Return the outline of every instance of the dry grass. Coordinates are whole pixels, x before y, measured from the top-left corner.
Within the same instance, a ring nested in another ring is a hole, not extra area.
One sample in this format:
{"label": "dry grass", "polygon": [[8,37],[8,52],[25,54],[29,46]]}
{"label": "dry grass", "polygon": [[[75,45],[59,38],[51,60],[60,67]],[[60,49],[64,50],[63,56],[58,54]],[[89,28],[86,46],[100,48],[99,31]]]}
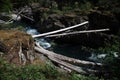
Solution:
{"label": "dry grass", "polygon": [[22,46],[22,50],[24,55],[27,57],[27,51],[32,50],[34,46],[33,40],[31,36],[23,32],[18,31],[14,30],[6,30],[8,31],[4,30],[0,30],[0,42],[5,45],[6,52],[5,50],[6,54],[5,56],[4,54],[4,58],[10,62],[15,64],[19,64],[17,65],[21,64],[19,62],[19,57],[18,53],[20,48],[20,46]]}

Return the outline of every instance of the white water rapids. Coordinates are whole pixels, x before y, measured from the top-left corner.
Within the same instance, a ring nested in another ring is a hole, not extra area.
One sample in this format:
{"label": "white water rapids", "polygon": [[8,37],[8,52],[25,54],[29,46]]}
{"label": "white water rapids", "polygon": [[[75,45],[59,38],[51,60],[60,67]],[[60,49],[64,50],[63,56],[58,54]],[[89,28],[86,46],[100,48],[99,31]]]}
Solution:
{"label": "white water rapids", "polygon": [[[36,43],[40,43],[38,44],[40,45],[44,48],[46,49],[51,47],[51,44],[48,42],[43,38],[36,38],[34,39],[38,42]],[[40,34],[36,29],[27,28],[26,31],[27,33],[31,35],[35,35]]]}
{"label": "white water rapids", "polygon": [[[73,45],[69,45],[65,46],[65,45],[60,46],[62,45],[57,45],[57,46],[53,48],[53,52],[54,51],[57,53],[71,57],[80,59],[84,59],[92,61],[99,62],[107,56],[107,54],[103,54],[102,52],[102,54],[90,53],[82,52],[77,44],[76,46]],[[46,40],[47,39],[41,38],[35,38],[35,42],[36,40],[38,44],[39,42],[39,45],[46,49],[51,48],[49,47],[54,47],[50,44],[51,43]],[[31,35],[35,35],[40,34],[36,29],[33,29],[29,27],[27,27],[26,30],[27,33]],[[116,53],[114,55],[115,57],[118,56]]]}

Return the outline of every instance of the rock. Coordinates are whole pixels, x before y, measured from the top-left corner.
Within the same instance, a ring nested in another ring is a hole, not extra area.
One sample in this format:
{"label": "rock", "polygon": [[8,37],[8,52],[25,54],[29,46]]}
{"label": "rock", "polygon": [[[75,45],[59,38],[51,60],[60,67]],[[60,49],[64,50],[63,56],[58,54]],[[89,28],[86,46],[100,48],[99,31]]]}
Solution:
{"label": "rock", "polygon": [[52,15],[49,15],[47,19],[43,19],[43,20],[37,23],[35,27],[38,28],[36,29],[42,33],[51,31],[63,28],[65,27],[65,25],[61,23],[60,19],[61,17],[61,15],[54,14],[50,14]]}
{"label": "rock", "polygon": [[[3,24],[9,24],[14,22],[10,19],[12,19],[11,14],[10,14],[3,12],[1,13],[0,14],[0,26]],[[9,22],[9,20],[10,20],[10,21]]]}
{"label": "rock", "polygon": [[26,6],[21,7],[13,11],[14,14],[11,14],[12,19],[16,21],[19,21],[20,20],[29,24],[33,23],[34,21],[31,7],[26,5]]}
{"label": "rock", "polygon": [[[64,14],[61,18],[60,20],[62,24],[63,24],[67,27],[68,27],[79,24],[86,21],[87,19],[88,21],[87,16],[80,16],[73,13],[68,13],[70,14]],[[84,30],[86,26],[87,27],[89,26],[87,25],[88,26],[85,25],[83,26],[81,27],[83,28],[80,27],[76,29],[73,30]],[[86,17],[86,18],[85,19],[85,17]]]}
{"label": "rock", "polygon": [[3,58],[7,60],[8,62],[18,65],[24,65],[30,63],[32,63],[35,57],[34,50],[33,51],[34,47],[34,41],[31,36],[23,32],[13,30],[9,30],[5,31],[6,30],[0,30],[0,52],[4,52],[5,54],[4,53]]}
{"label": "rock", "polygon": [[120,38],[116,36],[112,35],[104,34],[106,33],[102,33],[98,32],[100,33],[93,33],[79,34],[69,35],[65,36],[61,36],[55,37],[53,38],[55,42],[59,43],[60,44],[66,43],[67,44],[78,44],[76,45],[80,44],[79,45],[88,47],[97,49],[98,48],[107,46],[105,45],[108,44],[113,44],[115,40],[118,41],[120,41]]}
{"label": "rock", "polygon": [[[45,19],[42,18],[42,21],[39,21],[41,19],[39,18],[40,19],[36,19],[40,22],[37,23],[35,27],[36,29],[42,33],[47,32],[53,31],[56,30],[63,28],[72,26],[80,23],[86,21],[85,16],[81,17],[82,16],[78,16],[74,14],[66,14],[62,15],[56,14],[49,14],[51,15],[47,15],[49,16]],[[85,28],[89,26],[88,25],[86,26],[85,24],[85,26],[81,28],[82,27],[75,29],[78,30],[82,30],[87,29]]]}
{"label": "rock", "polygon": [[5,52],[3,53],[7,52],[7,48],[5,44],[3,44],[0,40],[0,52]]}
{"label": "rock", "polygon": [[6,22],[2,20],[1,21],[0,19],[0,24],[2,24]]}
{"label": "rock", "polygon": [[20,16],[16,14],[11,14],[11,18],[15,21],[20,21],[21,20],[21,16]]}
{"label": "rock", "polygon": [[[46,57],[42,54],[38,53],[34,51],[34,41],[32,37],[24,32],[13,30],[0,30],[0,59],[1,57],[3,58],[10,63],[15,64],[17,66],[21,66],[29,64],[32,64],[44,66],[44,65],[49,64],[47,63],[51,61],[46,58],[48,57]],[[52,63],[49,65],[53,65]]]}
{"label": "rock", "polygon": [[16,14],[3,13],[1,13],[0,16],[0,25],[3,24],[9,24],[14,22],[12,21],[20,21],[21,20],[21,16]]}
{"label": "rock", "polygon": [[106,28],[110,28],[110,32],[108,33],[114,34],[118,33],[119,29],[120,29],[120,25],[119,22],[115,16],[111,13],[107,13],[103,12],[103,13],[99,11],[95,11],[91,12],[88,16],[89,16],[89,25],[90,25],[89,29],[99,29]]}

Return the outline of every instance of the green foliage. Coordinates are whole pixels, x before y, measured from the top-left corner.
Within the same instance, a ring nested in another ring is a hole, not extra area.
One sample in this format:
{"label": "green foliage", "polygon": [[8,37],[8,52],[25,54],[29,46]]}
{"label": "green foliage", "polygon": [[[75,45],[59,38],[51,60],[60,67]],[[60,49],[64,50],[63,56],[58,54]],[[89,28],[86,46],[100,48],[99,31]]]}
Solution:
{"label": "green foliage", "polygon": [[120,0],[99,0],[99,4],[98,2],[99,5],[97,5],[103,8],[103,9],[108,10],[115,13],[120,13]]}
{"label": "green foliage", "polygon": [[107,54],[115,52],[120,52],[120,42],[115,40],[112,44],[106,43],[106,45],[103,49],[101,46],[101,49],[100,47],[98,51],[102,53],[107,53]]}
{"label": "green foliage", "polygon": [[105,79],[100,79],[96,77],[92,76],[87,77],[82,75],[73,74],[70,79],[71,80],[103,80]]}
{"label": "green foliage", "polygon": [[118,39],[115,38],[114,40],[115,41],[110,43],[106,42],[106,46],[102,47],[98,49],[94,49],[86,47],[82,47],[82,50],[89,51],[87,52],[92,52],[98,54],[103,53],[101,54],[106,54],[105,58],[98,59],[101,61],[99,62],[101,62],[106,65],[107,65],[106,70],[107,72],[108,70],[108,74],[109,74],[111,79],[108,80],[119,80],[120,78],[119,73],[120,75],[120,68],[119,70],[120,64],[120,40],[119,42],[120,39],[116,38]]}
{"label": "green foliage", "polygon": [[[89,2],[85,1],[83,2],[85,3],[75,2],[74,4],[74,1],[71,5],[67,5],[62,7],[62,11],[65,13],[67,13],[70,12],[68,13],[72,12],[76,12],[76,14],[87,14],[93,7],[93,5],[88,1]],[[66,4],[67,4],[67,3],[66,2]]]}
{"label": "green foliage", "polygon": [[63,7],[63,12],[65,13],[74,11],[73,10],[73,8],[68,6],[64,6],[66,7]]}
{"label": "green foliage", "polygon": [[[42,67],[39,65],[29,65],[22,67],[17,67],[13,65],[11,65],[2,59],[0,57],[0,79],[3,80],[11,80],[9,79],[14,80],[49,80],[47,79],[52,80],[56,80],[58,76],[61,76],[56,69],[57,68],[47,65],[43,67]],[[62,76],[64,76],[63,74]]]}
{"label": "green foliage", "polygon": [[[107,54],[107,56],[103,59],[103,63],[109,66],[107,68],[111,73],[109,74],[113,76],[110,77],[113,77],[109,80],[119,80],[120,78],[119,73],[120,75],[120,68],[119,70],[120,64],[120,42],[115,40],[113,44],[109,44],[107,42],[106,45],[103,49],[103,47],[98,49],[99,50],[95,50],[96,52],[101,53]],[[117,57],[115,57],[116,54],[119,56]],[[117,53],[115,54],[113,53]]]}
{"label": "green foliage", "polygon": [[84,4],[80,4],[79,10],[80,9],[81,10],[81,14],[88,14],[88,13],[93,7],[93,5],[89,2],[85,2]]}
{"label": "green foliage", "polygon": [[[113,54],[109,54],[109,56],[108,54],[104,61],[104,63],[108,65],[108,68],[107,68],[111,73],[109,74],[113,75],[110,77],[113,77],[109,80],[119,80],[120,78],[119,73],[120,75],[120,68],[119,70],[120,64],[120,59],[119,58],[115,58]],[[120,53],[119,52],[119,54],[120,54]]]}
{"label": "green foliage", "polygon": [[12,64],[10,64],[1,58],[0,59],[0,79],[3,80],[102,80],[95,77],[90,76],[90,77],[83,76],[81,75],[79,76],[74,73],[71,75],[61,72],[59,72],[56,68],[56,67],[46,64],[45,66],[35,65],[29,65],[18,67]]}
{"label": "green foliage", "polygon": [[86,3],[82,5],[81,3],[80,9],[85,10],[90,10],[92,8],[92,4],[90,2],[86,2]]}
{"label": "green foliage", "polygon": [[10,1],[11,0],[1,0],[0,3],[0,12],[10,12],[12,9],[12,5]]}
{"label": "green foliage", "polygon": [[20,30],[24,30],[24,26],[19,24],[11,23],[7,23],[9,24],[0,24],[0,30],[9,30],[13,29]]}

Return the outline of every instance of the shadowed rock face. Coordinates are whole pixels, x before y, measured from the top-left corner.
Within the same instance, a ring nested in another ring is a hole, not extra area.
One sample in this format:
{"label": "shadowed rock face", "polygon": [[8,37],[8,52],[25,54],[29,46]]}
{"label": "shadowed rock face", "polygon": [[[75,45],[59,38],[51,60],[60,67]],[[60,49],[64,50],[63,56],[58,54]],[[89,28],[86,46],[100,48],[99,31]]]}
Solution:
{"label": "shadowed rock face", "polygon": [[114,16],[111,12],[111,14],[107,14],[95,11],[96,12],[91,12],[91,14],[89,14],[89,25],[90,25],[89,29],[99,29],[106,28],[110,28],[110,34],[114,34],[118,33],[118,32],[120,29],[120,25],[119,21],[115,16],[115,14]]}
{"label": "shadowed rock face", "polygon": [[6,45],[5,47],[5,43],[4,45],[0,40],[0,52],[4,52],[4,54],[7,50]]}
{"label": "shadowed rock face", "polygon": [[19,31],[11,30],[6,31],[2,30],[0,30],[0,52],[4,52],[4,54],[2,55],[4,59],[5,59],[11,63],[13,63],[17,65],[22,65],[27,63],[31,63],[33,60],[35,56],[33,53],[34,51],[33,52],[34,47],[34,43],[32,42],[34,42],[30,35],[27,34]]}
{"label": "shadowed rock face", "polygon": [[[79,16],[75,14],[66,14],[62,15],[56,14],[52,14],[48,15],[48,18],[43,20],[44,21],[41,21],[37,23],[36,22],[35,28],[42,33],[56,30],[63,28],[72,26],[78,24],[79,24],[87,20],[87,16]],[[81,30],[81,27],[76,29]],[[86,26],[82,27],[83,28],[88,27],[85,25]]]}
{"label": "shadowed rock face", "polygon": [[90,33],[86,34],[78,34],[66,36],[63,36],[54,38],[54,39],[56,42],[61,44],[62,43],[74,44],[78,44],[82,46],[88,46],[86,47],[96,48],[103,47],[107,44],[105,43],[109,43],[112,44],[115,39],[114,36],[109,35],[102,33]]}

